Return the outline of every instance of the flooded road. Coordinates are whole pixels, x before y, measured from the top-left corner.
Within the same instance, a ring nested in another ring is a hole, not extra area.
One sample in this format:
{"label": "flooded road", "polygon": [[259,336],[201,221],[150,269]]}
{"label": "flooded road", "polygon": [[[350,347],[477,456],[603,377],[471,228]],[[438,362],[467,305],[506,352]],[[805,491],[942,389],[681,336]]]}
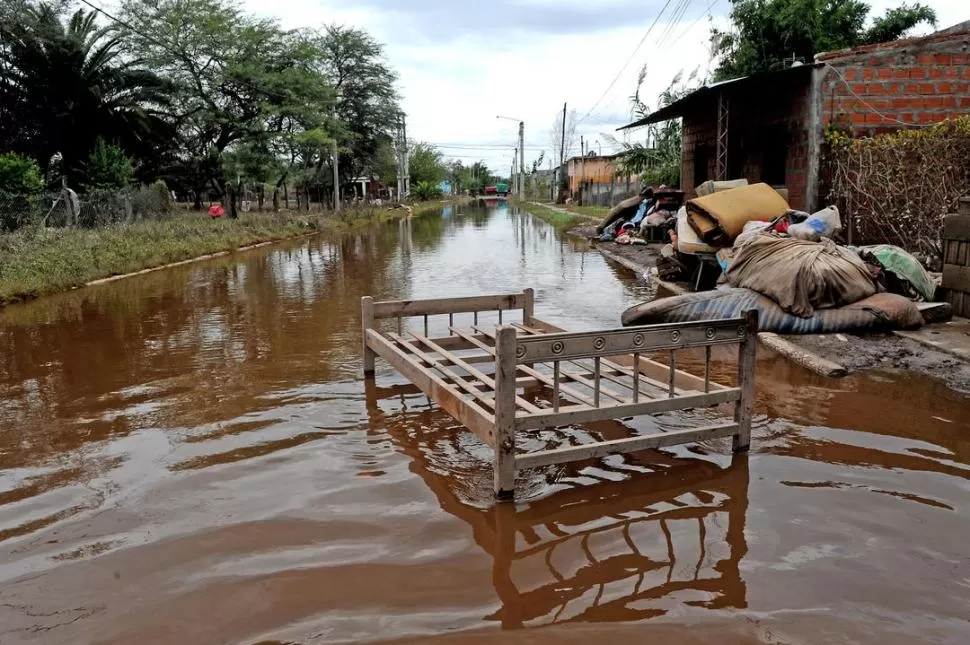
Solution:
{"label": "flooded road", "polygon": [[[310,239],[77,291],[0,311],[0,643],[448,643],[577,643],[603,637],[619,643],[875,643],[970,643],[970,400],[934,380],[883,370],[831,382],[760,352],[752,453],[738,458],[720,441],[524,474],[519,505],[492,505],[490,451],[380,362],[376,386],[359,380],[359,299],[443,297],[537,289],[537,316],[575,330],[618,326],[622,309],[649,296],[628,272],[561,238],[547,224],[505,209],[447,209],[441,214],[364,230],[338,242]],[[624,430],[609,422],[591,428],[607,436]]]}

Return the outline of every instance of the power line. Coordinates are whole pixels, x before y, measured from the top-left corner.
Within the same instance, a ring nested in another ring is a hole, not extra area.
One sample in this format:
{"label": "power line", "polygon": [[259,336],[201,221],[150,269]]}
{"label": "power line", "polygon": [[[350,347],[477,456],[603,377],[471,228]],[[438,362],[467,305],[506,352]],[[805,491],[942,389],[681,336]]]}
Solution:
{"label": "power line", "polygon": [[690,5],[691,0],[680,0],[680,2],[675,8],[671,18],[657,43],[658,48],[662,47],[669,39],[676,27],[678,23],[683,17]]}
{"label": "power line", "polygon": [[706,16],[712,17],[711,11],[715,5],[716,5],[722,0],[713,0],[702,13],[697,17],[693,23],[689,26],[675,38],[671,44],[672,47],[696,27],[699,22]]}
{"label": "power line", "polygon": [[577,126],[586,120],[602,101],[614,86],[644,43],[671,2],[673,0],[667,0],[665,4],[655,18],[636,47],[624,63],[614,78],[605,90],[585,115],[576,122]]}

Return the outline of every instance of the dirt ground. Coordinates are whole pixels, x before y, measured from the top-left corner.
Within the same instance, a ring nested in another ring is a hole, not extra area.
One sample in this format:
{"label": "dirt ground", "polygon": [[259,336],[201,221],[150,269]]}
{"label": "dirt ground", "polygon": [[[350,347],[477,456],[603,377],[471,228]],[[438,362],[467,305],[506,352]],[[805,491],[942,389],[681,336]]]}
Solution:
{"label": "dirt ground", "polygon": [[641,278],[648,268],[656,266],[656,261],[663,244],[631,245],[622,245],[611,242],[596,242],[595,225],[581,225],[568,230],[569,235],[584,238],[591,241],[595,248],[607,258],[620,264],[635,272]]}
{"label": "dirt ground", "polygon": [[843,366],[851,373],[877,368],[892,368],[918,372],[944,381],[950,388],[960,392],[970,392],[970,365],[951,354],[925,346],[912,340],[889,334],[856,335],[852,334],[817,334],[813,335],[787,335],[783,337],[801,347]]}

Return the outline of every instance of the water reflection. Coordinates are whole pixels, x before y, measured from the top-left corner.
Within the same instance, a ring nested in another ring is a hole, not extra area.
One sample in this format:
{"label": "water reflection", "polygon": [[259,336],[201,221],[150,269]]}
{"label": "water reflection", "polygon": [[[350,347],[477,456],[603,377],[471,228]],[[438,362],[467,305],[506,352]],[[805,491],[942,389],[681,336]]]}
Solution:
{"label": "water reflection", "polygon": [[[738,567],[747,550],[744,531],[748,500],[748,457],[731,457],[725,467],[703,459],[653,452],[582,462],[554,472],[559,491],[525,504],[484,505],[482,475],[488,468],[462,466],[464,452],[484,456],[488,449],[441,417],[441,411],[424,407],[422,394],[410,386],[380,387],[369,381],[366,385],[369,425],[373,433],[387,433],[411,460],[410,467],[434,493],[443,510],[470,525],[477,544],[493,559],[492,582],[502,606],[485,619],[500,623],[504,629],[579,621],[629,621],[661,616],[683,604],[712,609],[746,607],[746,588]],[[630,431],[618,423],[596,424],[611,434],[625,434]]]}

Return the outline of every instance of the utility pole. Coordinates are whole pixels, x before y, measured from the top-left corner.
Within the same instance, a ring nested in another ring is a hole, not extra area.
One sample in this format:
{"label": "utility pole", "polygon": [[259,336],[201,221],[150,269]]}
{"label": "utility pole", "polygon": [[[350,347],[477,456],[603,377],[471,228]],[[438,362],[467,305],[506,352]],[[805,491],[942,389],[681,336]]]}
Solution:
{"label": "utility pole", "polygon": [[525,196],[525,121],[519,121],[519,199],[523,199]]}
{"label": "utility pole", "polygon": [[585,158],[586,160],[585,151],[584,140],[581,134],[581,171],[580,194],[580,201],[581,205],[585,205],[584,193],[585,183]]}
{"label": "utility pole", "polygon": [[409,170],[410,166],[409,153],[409,147],[406,132],[406,115],[402,114],[402,131],[403,149],[404,171],[404,198],[410,194],[410,174]]}
{"label": "utility pole", "polygon": [[[334,208],[335,212],[340,212],[341,205],[340,200],[339,174],[338,163],[339,151],[336,137],[334,135],[332,142],[333,168],[334,200]],[[309,206],[309,193],[307,193],[306,198],[307,203]],[[335,113],[332,114],[335,120]]]}
{"label": "utility pole", "polygon": [[404,176],[405,172],[404,151],[403,116],[399,114],[398,117],[396,139],[395,143],[397,179],[397,188],[396,197],[399,202],[402,199],[404,191]]}
{"label": "utility pole", "polygon": [[511,172],[510,175],[510,181],[511,185],[510,187],[512,194],[517,194],[516,177],[516,173],[518,157],[518,150],[514,148],[514,152]]}

